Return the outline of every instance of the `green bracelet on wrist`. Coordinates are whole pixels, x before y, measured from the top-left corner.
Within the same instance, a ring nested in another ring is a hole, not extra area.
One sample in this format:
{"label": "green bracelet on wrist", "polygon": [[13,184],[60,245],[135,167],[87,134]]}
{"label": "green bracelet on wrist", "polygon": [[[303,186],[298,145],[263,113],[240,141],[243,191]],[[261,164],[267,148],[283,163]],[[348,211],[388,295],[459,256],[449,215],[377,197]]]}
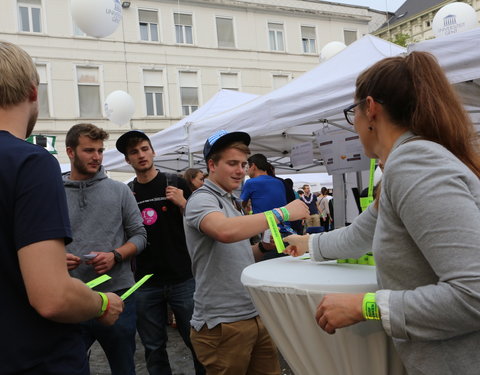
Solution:
{"label": "green bracelet on wrist", "polygon": [[97,315],[98,318],[104,315],[105,312],[107,311],[109,303],[108,297],[103,293],[102,292],[98,292],[98,293],[102,299],[102,302],[101,309]]}
{"label": "green bracelet on wrist", "polygon": [[284,221],[289,221],[290,217],[289,211],[285,208],[287,207],[280,207],[281,212],[283,213],[283,217]]}
{"label": "green bracelet on wrist", "polygon": [[374,293],[366,293],[364,296],[362,304],[362,313],[364,318],[368,320],[380,320],[380,312],[378,308],[378,306],[376,302],[376,294]]}

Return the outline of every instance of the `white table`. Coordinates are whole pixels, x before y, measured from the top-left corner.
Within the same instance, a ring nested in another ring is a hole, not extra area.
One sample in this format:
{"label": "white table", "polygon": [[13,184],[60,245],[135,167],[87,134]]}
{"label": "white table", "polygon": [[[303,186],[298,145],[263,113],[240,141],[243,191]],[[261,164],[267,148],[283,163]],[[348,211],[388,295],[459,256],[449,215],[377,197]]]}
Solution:
{"label": "white table", "polygon": [[316,307],[325,294],[335,292],[355,293],[366,292],[373,292],[378,289],[374,266],[346,264],[338,264],[334,262],[317,263],[288,256],[254,264],[246,268],[243,272],[241,280],[250,293],[260,315],[264,323],[285,359],[296,375],[400,375],[406,373],[389,337],[385,333],[379,321],[362,322],[339,330],[333,335],[326,334],[317,324],[315,320]]}

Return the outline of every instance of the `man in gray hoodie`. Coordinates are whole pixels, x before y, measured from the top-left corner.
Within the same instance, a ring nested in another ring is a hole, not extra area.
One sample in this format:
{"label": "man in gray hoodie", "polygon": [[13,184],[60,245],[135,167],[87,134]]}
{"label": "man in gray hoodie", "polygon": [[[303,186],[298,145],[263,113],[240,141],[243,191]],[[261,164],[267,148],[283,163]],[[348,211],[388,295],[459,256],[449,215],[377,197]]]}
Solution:
{"label": "man in gray hoodie", "polygon": [[[113,278],[95,288],[100,291],[109,290],[120,295],[135,283],[129,259],[141,252],[146,245],[146,233],[138,207],[134,197],[127,185],[107,177],[102,166],[104,142],[109,136],[106,132],[92,124],[77,124],[68,131],[66,138],[66,148],[71,164],[71,171],[63,176],[73,236],[73,242],[67,246],[67,266],[72,276],[87,282],[103,274],[107,274]],[[113,374],[135,374],[134,355],[135,350],[136,316],[134,296],[130,296],[125,302],[125,309],[116,324],[110,327],[101,326],[95,319],[82,324],[86,349],[97,339],[105,352]]]}

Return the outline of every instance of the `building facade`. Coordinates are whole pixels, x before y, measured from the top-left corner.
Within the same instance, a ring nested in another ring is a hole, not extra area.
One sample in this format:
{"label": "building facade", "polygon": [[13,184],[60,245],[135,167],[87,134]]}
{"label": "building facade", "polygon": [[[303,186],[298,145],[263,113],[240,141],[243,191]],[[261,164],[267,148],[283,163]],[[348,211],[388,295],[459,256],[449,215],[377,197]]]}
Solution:
{"label": "building facade", "polygon": [[[447,4],[455,2],[455,0],[424,0],[420,1],[416,0],[407,0],[395,13],[388,21],[372,34],[377,36],[383,39],[392,41],[399,40],[403,36],[406,40],[407,44],[434,38],[435,36],[432,29],[432,25],[433,19],[438,10]],[[468,4],[476,10],[478,19],[480,20],[480,0],[467,0],[461,1]]]}
{"label": "building facade", "polygon": [[[365,7],[349,6],[315,0],[144,0],[122,1],[123,18],[117,30],[110,36],[98,39],[87,35],[74,24],[69,0],[4,0],[0,20],[0,38],[21,45],[35,60],[41,79],[39,90],[40,117],[35,132],[56,137],[59,160],[64,163],[68,161],[64,148],[64,138],[67,130],[78,122],[92,122],[106,129],[111,135],[108,146],[112,147],[119,135],[131,128],[141,129],[150,134],[165,128],[194,111],[222,88],[262,95],[279,87],[317,65],[322,47],[331,41],[342,41],[349,44],[376,28],[386,20],[386,14]],[[116,90],[126,91],[134,98],[135,112],[129,124],[124,126],[115,125],[105,118],[104,101],[108,94]]]}

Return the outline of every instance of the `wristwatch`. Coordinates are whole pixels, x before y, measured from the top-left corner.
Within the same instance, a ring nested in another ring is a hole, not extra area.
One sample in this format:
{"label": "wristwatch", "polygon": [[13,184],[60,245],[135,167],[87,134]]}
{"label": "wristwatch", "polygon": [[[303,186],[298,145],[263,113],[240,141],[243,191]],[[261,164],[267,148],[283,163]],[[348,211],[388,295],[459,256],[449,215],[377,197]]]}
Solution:
{"label": "wristwatch", "polygon": [[262,243],[262,241],[261,241],[259,242],[258,243],[258,247],[261,253],[265,253],[269,251],[270,250],[265,249],[265,248]]}
{"label": "wristwatch", "polygon": [[121,263],[123,260],[123,258],[121,254],[115,249],[111,250],[111,251],[114,255],[114,259],[115,263]]}

